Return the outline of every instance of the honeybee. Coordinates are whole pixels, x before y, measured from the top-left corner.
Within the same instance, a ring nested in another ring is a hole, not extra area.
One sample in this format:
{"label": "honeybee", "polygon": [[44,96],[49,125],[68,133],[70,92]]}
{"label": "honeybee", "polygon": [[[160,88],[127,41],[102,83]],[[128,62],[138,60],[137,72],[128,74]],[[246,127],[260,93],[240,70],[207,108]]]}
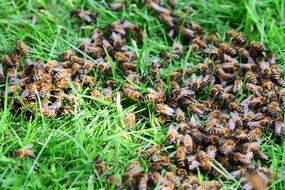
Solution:
{"label": "honeybee", "polygon": [[183,146],[185,147],[188,152],[192,152],[193,150],[193,146],[194,146],[192,137],[190,135],[186,134],[185,134],[182,139]]}
{"label": "honeybee", "polygon": [[251,108],[255,108],[261,106],[263,106],[265,103],[265,98],[261,96],[257,97],[252,97],[249,101],[248,106]]}
{"label": "honeybee", "polygon": [[150,175],[150,180],[154,182],[156,184],[161,178],[161,176],[159,172],[151,172]]}
{"label": "honeybee", "polygon": [[192,43],[197,44],[199,47],[199,49],[203,49],[207,48],[207,44],[205,39],[203,37],[199,36],[195,37],[192,41]]}
{"label": "honeybee", "polygon": [[267,189],[267,188],[270,184],[272,180],[273,176],[273,174],[271,170],[269,169],[262,168],[258,169],[254,172],[250,174],[248,178],[249,180],[249,182],[242,187],[245,188],[250,188],[256,190],[258,190]]}
{"label": "honeybee", "polygon": [[16,48],[19,54],[19,56],[27,56],[28,53],[28,49],[26,45],[23,41],[19,40],[17,40],[16,43]]}
{"label": "honeybee", "polygon": [[172,50],[173,48],[173,57],[178,60],[179,58],[180,60],[180,55],[181,55],[183,51],[183,47],[181,43],[177,42],[174,42],[173,45]]}
{"label": "honeybee", "polygon": [[163,156],[153,155],[152,157],[152,161],[155,163],[160,163],[166,165],[164,164],[169,164],[170,160],[171,159],[167,156]]}
{"label": "honeybee", "polygon": [[192,156],[187,156],[186,160],[187,159],[188,168],[191,172],[192,171],[199,167],[201,164],[198,160],[197,162],[197,156],[195,155],[190,155]]}
{"label": "honeybee", "polygon": [[280,110],[280,106],[278,102],[274,101],[272,102],[268,105],[268,114],[272,116],[276,116],[277,113],[280,112],[281,108]]}
{"label": "honeybee", "polygon": [[247,71],[246,73],[246,77],[249,82],[253,84],[257,84],[257,79],[255,75],[252,71]]}
{"label": "honeybee", "polygon": [[208,38],[208,39],[211,43],[217,47],[219,47],[220,43],[220,41],[217,35],[215,34],[211,34]]}
{"label": "honeybee", "polygon": [[194,139],[195,140],[200,142],[200,140],[201,142],[203,138],[203,134],[198,130],[200,129],[194,128],[190,128],[190,132],[192,136]]}
{"label": "honeybee", "polygon": [[260,128],[256,128],[252,130],[246,135],[246,139],[249,141],[252,141],[258,139],[262,134],[262,130]]}
{"label": "honeybee", "polygon": [[136,57],[135,56],[134,54],[129,52],[130,53],[124,52],[118,52],[120,51],[116,52],[114,56],[116,60],[123,63],[124,62],[130,62],[134,61]]}
{"label": "honeybee", "polygon": [[[246,59],[249,64],[253,63],[254,62],[253,59],[250,54],[248,50],[247,52],[247,49],[243,47],[240,47],[238,50],[238,54],[244,59]],[[253,65],[255,65],[254,63]]]}
{"label": "honeybee", "polygon": [[155,107],[155,111],[162,114],[169,116],[173,116],[175,112],[174,109],[167,105],[162,103],[158,103],[160,104],[156,104]]}
{"label": "honeybee", "polygon": [[280,136],[281,136],[285,128],[284,123],[281,119],[281,117],[278,117],[275,122],[274,125],[274,129],[275,135]]}
{"label": "honeybee", "polygon": [[71,16],[77,17],[78,18],[84,21],[85,22],[90,24],[91,23],[96,19],[96,14],[90,11],[87,10],[83,10],[78,9],[71,11]]}
{"label": "honeybee", "polygon": [[142,94],[136,89],[129,84],[128,83],[124,83],[123,86],[123,91],[125,96],[135,101],[141,100],[140,99],[142,96]]}
{"label": "honeybee", "polygon": [[187,107],[188,110],[193,113],[199,116],[199,117],[203,117],[204,112],[199,108],[197,104],[193,103],[189,103]]}
{"label": "honeybee", "polygon": [[257,149],[253,151],[253,152],[257,159],[264,161],[268,161],[269,159],[268,155],[261,151]]}
{"label": "honeybee", "polygon": [[142,190],[146,190],[148,186],[147,181],[148,183],[148,175],[146,174],[141,174],[137,176],[137,183],[138,189]]}
{"label": "honeybee", "polygon": [[182,27],[180,27],[180,32],[183,37],[187,39],[191,39],[195,36],[195,32],[192,30],[188,28]]}
{"label": "honeybee", "polygon": [[207,148],[207,154],[210,160],[216,159],[215,158],[217,154],[217,148],[213,145],[209,145]]}
{"label": "honeybee", "polygon": [[233,39],[236,43],[240,44],[244,44],[246,41],[246,37],[243,35],[235,31],[228,31],[227,34],[228,37]]}
{"label": "honeybee", "polygon": [[178,107],[175,111],[176,119],[176,121],[180,122],[181,121],[185,121],[185,113],[179,108]]}
{"label": "honeybee", "polygon": [[186,166],[185,165],[186,155],[186,148],[182,146],[179,146],[176,151],[176,161],[177,161],[179,166],[182,167]]}
{"label": "honeybee", "polygon": [[72,49],[69,49],[65,51],[61,54],[60,55],[60,59],[63,61],[69,61],[72,55],[73,57],[74,53]]}
{"label": "honeybee", "polygon": [[247,152],[246,154],[242,154],[238,152],[235,152],[233,155],[233,159],[236,161],[240,162],[244,164],[250,164],[251,162],[252,157],[253,159],[253,153],[251,152]]}
{"label": "honeybee", "polygon": [[219,97],[220,98],[224,101],[228,103],[232,102],[235,98],[236,97],[232,94],[224,92],[222,92]]}
{"label": "honeybee", "polygon": [[8,54],[4,54],[2,57],[2,64],[6,67],[12,66],[12,62],[10,56]]}
{"label": "honeybee", "polygon": [[23,159],[21,158],[28,157],[33,159],[36,158],[34,151],[32,150],[32,146],[30,145],[28,145],[24,147],[15,151],[13,151],[13,157],[17,157]]}
{"label": "honeybee", "polygon": [[273,65],[271,65],[270,68],[271,72],[271,76],[272,80],[276,81],[280,80],[280,71],[277,65],[275,64]]}
{"label": "honeybee", "polygon": [[54,85],[50,83],[45,82],[41,84],[40,93],[41,98],[42,98],[46,99],[45,98],[49,99],[51,97],[51,93],[50,93],[51,91],[54,87]]}
{"label": "honeybee", "polygon": [[259,96],[260,96],[263,90],[263,88],[261,86],[250,83],[248,83],[246,84],[246,88],[250,93],[251,91],[254,95]]}
{"label": "honeybee", "polygon": [[250,47],[258,52],[263,53],[261,52],[266,52],[267,50],[267,49],[262,42],[259,42],[253,41],[250,43]]}
{"label": "honeybee", "polygon": [[201,167],[204,169],[202,170],[208,171],[212,168],[210,159],[206,152],[202,151],[199,151],[198,154],[198,159],[201,164]]}
{"label": "honeybee", "polygon": [[114,32],[113,31],[110,37],[111,41],[112,39],[113,44],[115,47],[119,47],[124,45],[125,41],[122,37],[121,34],[118,33],[118,34]]}
{"label": "honeybee", "polygon": [[267,80],[263,82],[262,83],[262,87],[265,89],[263,90],[271,91],[275,89],[276,87],[276,86],[271,80]]}
{"label": "honeybee", "polygon": [[237,52],[231,45],[225,43],[221,43],[219,46],[219,48],[225,52],[226,53],[232,56],[234,56],[238,53]]}
{"label": "honeybee", "polygon": [[262,76],[266,79],[270,77],[271,76],[271,72],[270,65],[268,61],[264,61],[264,59],[262,58],[258,58],[260,57],[256,58],[256,60],[258,64],[260,67]]}
{"label": "honeybee", "polygon": [[168,28],[173,28],[175,25],[175,19],[173,17],[168,14],[161,13],[163,14],[159,14],[158,19],[159,17],[159,20],[163,22]]}
{"label": "honeybee", "polygon": [[124,123],[129,127],[135,124],[136,122],[136,116],[134,112],[132,111],[130,112],[128,112],[124,119]]}
{"label": "honeybee", "polygon": [[222,154],[226,155],[232,152],[233,152],[234,148],[235,150],[236,143],[231,139],[228,140],[219,147]]}
{"label": "honeybee", "polygon": [[102,60],[104,59],[97,59],[98,63],[97,61],[98,70],[100,73],[107,72],[107,73],[110,72],[111,68],[111,66],[109,62],[107,61]]}
{"label": "honeybee", "polygon": [[163,100],[163,93],[159,92],[156,91],[156,90],[149,88],[148,89],[149,93],[144,97],[146,98],[144,98],[146,102],[153,102],[151,101],[162,102]]}
{"label": "honeybee", "polygon": [[203,182],[200,186],[198,186],[196,190],[217,190],[221,188],[221,186],[219,182],[214,180],[210,181]]}
{"label": "honeybee", "polygon": [[108,5],[111,10],[115,11],[120,10],[125,7],[125,2],[124,1],[120,1],[120,2],[109,3]]}
{"label": "honeybee", "polygon": [[144,156],[147,160],[148,159],[154,155],[155,154],[157,154],[161,152],[162,148],[162,146],[158,144],[157,145],[153,145],[153,146],[145,150],[147,151],[144,152]]}
{"label": "honeybee", "polygon": [[236,74],[226,73],[222,68],[221,66],[219,69],[218,67],[217,73],[217,77],[222,81],[229,81],[235,79],[236,76],[234,75]]}
{"label": "honeybee", "polygon": [[19,55],[15,52],[13,52],[11,56],[11,66],[14,67],[18,67],[20,63],[19,62],[20,55]]}
{"label": "honeybee", "polygon": [[175,128],[171,125],[168,130],[167,135],[166,133],[166,138],[169,144],[170,143],[174,143],[174,144],[178,142],[179,138],[179,134],[176,128]]}
{"label": "honeybee", "polygon": [[198,91],[201,87],[203,77],[202,75],[198,76],[194,74],[191,76],[191,83],[192,81],[191,85],[191,89],[195,92]]}
{"label": "honeybee", "polygon": [[159,5],[155,2],[151,0],[150,2],[149,0],[148,6],[150,9],[158,14],[162,14],[163,13],[169,15],[171,14],[169,10]]}

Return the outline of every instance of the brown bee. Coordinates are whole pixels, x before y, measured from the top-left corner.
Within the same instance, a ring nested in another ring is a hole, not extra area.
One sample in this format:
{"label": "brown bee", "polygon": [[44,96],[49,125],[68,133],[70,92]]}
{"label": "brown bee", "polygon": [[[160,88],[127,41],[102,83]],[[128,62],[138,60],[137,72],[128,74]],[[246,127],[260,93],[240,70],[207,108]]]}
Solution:
{"label": "brown bee", "polygon": [[210,160],[216,159],[215,158],[217,154],[217,148],[213,145],[209,145],[207,148],[207,154]]}
{"label": "brown bee", "polygon": [[158,19],[159,17],[159,20],[163,22],[168,28],[173,28],[175,25],[175,19],[171,16],[169,14],[161,13],[163,14],[159,14]]}
{"label": "brown bee", "polygon": [[5,53],[2,57],[2,64],[6,67],[12,66],[12,62],[10,56],[6,54]]}
{"label": "brown bee", "polygon": [[259,96],[260,96],[263,90],[263,88],[261,86],[250,83],[248,83],[246,84],[246,88],[250,93],[251,91],[254,95]]}
{"label": "brown bee", "polygon": [[220,146],[220,150],[222,154],[227,155],[232,152],[234,151],[236,144],[232,139],[230,139],[228,140]]}
{"label": "brown bee", "polygon": [[175,111],[176,119],[176,121],[180,122],[181,121],[185,121],[185,113],[179,108],[178,107]]}
{"label": "brown bee", "polygon": [[281,109],[279,103],[275,101],[274,101],[270,103],[267,108],[268,108],[268,114],[272,116],[277,116],[275,115],[281,111]]}
{"label": "brown bee", "polygon": [[234,56],[238,53],[237,52],[231,45],[225,43],[221,43],[219,46],[219,48],[225,52],[226,53],[232,56]]}
{"label": "brown bee", "polygon": [[96,13],[86,10],[83,10],[77,9],[72,11],[71,12],[71,16],[77,17],[78,18],[84,21],[85,22],[90,24],[91,23],[96,19]]}
{"label": "brown bee", "polygon": [[116,60],[123,63],[124,62],[130,62],[134,61],[136,57],[135,54],[128,52],[130,53],[124,52],[118,52],[120,51],[116,52],[114,56]]}
{"label": "brown bee", "polygon": [[161,176],[159,172],[151,172],[150,175],[150,180],[154,182],[156,184],[161,178]]}
{"label": "brown bee", "polygon": [[244,44],[246,41],[246,37],[243,35],[235,31],[229,31],[228,33],[227,31],[227,36],[232,39],[237,43],[240,44]]}
{"label": "brown bee", "polygon": [[263,43],[261,42],[252,41],[250,44],[250,47],[258,52],[263,53],[261,52],[266,52],[267,50]]}
{"label": "brown bee", "polygon": [[183,146],[185,147],[188,152],[192,152],[193,150],[193,146],[194,146],[192,137],[190,135],[186,134],[185,134],[182,139]]}
{"label": "brown bee", "polygon": [[152,156],[152,160],[154,163],[158,163],[169,164],[170,160],[171,159],[167,156],[162,156],[154,155]]}
{"label": "brown bee", "polygon": [[189,103],[187,107],[188,110],[193,113],[199,116],[199,117],[203,117],[204,112],[202,112],[204,111],[200,109],[196,103]]}
{"label": "brown bee", "polygon": [[262,76],[266,79],[270,77],[271,76],[271,72],[270,65],[268,61],[264,61],[264,60],[261,56],[261,58],[259,57],[257,58],[256,59],[256,60],[261,70],[261,72]]}
{"label": "brown bee", "polygon": [[235,77],[235,74],[230,73],[226,73],[222,68],[221,66],[219,69],[218,67],[217,73],[217,77],[222,81],[229,81],[235,79],[236,75]]}
{"label": "brown bee", "polygon": [[132,111],[130,112],[128,112],[124,119],[124,123],[129,127],[135,124],[136,122],[136,116],[134,112]]}
{"label": "brown bee", "polygon": [[219,47],[220,43],[220,41],[217,35],[215,34],[211,34],[208,38],[209,42],[210,42],[217,47]]}
{"label": "brown bee", "polygon": [[154,145],[146,150],[144,153],[144,157],[147,159],[148,159],[154,155],[155,154],[156,154],[160,153],[162,149],[161,145],[157,145],[159,144],[155,145]]}
{"label": "brown bee", "polygon": [[198,154],[198,159],[201,164],[201,167],[204,169],[202,170],[208,171],[212,168],[210,159],[206,152],[202,151],[199,151]]}
{"label": "brown bee", "polygon": [[280,136],[281,136],[284,130],[285,130],[285,126],[283,120],[282,122],[281,117],[278,117],[275,122],[274,125],[274,129],[275,135]]}
{"label": "brown bee", "polygon": [[271,170],[269,169],[261,168],[250,174],[248,178],[249,182],[244,185],[243,188],[244,189],[251,189],[258,190],[267,189],[271,182],[273,177],[273,174]]}
{"label": "brown bee", "polygon": [[110,37],[111,41],[112,39],[113,44],[115,47],[119,47],[124,45],[125,41],[122,37],[121,34],[113,32],[112,33]]}
{"label": "brown bee", "polygon": [[167,105],[162,103],[158,103],[160,104],[156,104],[155,107],[155,111],[162,114],[169,116],[173,116],[175,112],[174,109]]}
{"label": "brown bee", "polygon": [[137,176],[137,183],[138,189],[142,190],[146,190],[148,186],[147,181],[148,183],[148,175],[146,174],[141,174]]}
{"label": "brown bee", "polygon": [[16,48],[19,54],[19,56],[27,56],[28,53],[28,49],[26,45],[23,41],[19,40],[17,40],[16,43]]}
{"label": "brown bee", "polygon": [[173,48],[173,57],[178,60],[179,58],[180,60],[180,57],[183,51],[183,47],[181,43],[177,42],[174,42],[173,45],[172,50]]}
{"label": "brown bee", "polygon": [[30,145],[28,145],[20,149],[13,152],[13,157],[17,157],[23,159],[21,158],[28,157],[33,159],[36,158],[36,157],[33,150],[32,151],[32,146]]}
{"label": "brown bee", "polygon": [[206,39],[202,38],[204,37],[198,36],[196,37],[192,40],[193,45],[194,44],[197,44],[199,47],[199,49],[203,49],[207,48],[207,46]]}
{"label": "brown bee", "polygon": [[222,92],[219,97],[220,98],[224,101],[228,103],[232,102],[235,98],[236,97],[232,94],[224,92]]}
{"label": "brown bee", "polygon": [[115,11],[123,9],[125,6],[125,2],[124,1],[120,1],[120,2],[109,3],[108,5],[111,10]]}
{"label": "brown bee", "polygon": [[194,128],[190,128],[190,132],[191,134],[194,139],[194,140],[198,141],[202,141],[203,137],[203,134],[198,130],[200,129]]}
{"label": "brown bee", "polygon": [[166,138],[169,144],[170,143],[174,143],[174,144],[178,142],[179,138],[179,134],[176,128],[175,128],[171,125],[168,130],[167,135],[166,133]]}
{"label": "brown bee", "polygon": [[270,66],[271,74],[271,78],[276,81],[280,80],[280,74],[281,76],[280,71],[280,70],[276,64]]}
{"label": "brown bee", "polygon": [[176,161],[177,161],[179,166],[182,167],[186,166],[185,165],[186,155],[186,148],[182,146],[179,146],[176,151]]}
{"label": "brown bee", "polygon": [[191,39],[195,36],[195,32],[192,30],[188,28],[182,27],[180,27],[180,32],[182,36],[186,39]]}
{"label": "brown bee", "polygon": [[242,154],[238,152],[237,152],[233,154],[233,160],[240,162],[244,164],[250,164],[251,162],[252,157],[253,159],[253,153],[251,152],[247,152],[246,154]]}
{"label": "brown bee", "polygon": [[219,182],[214,180],[210,181],[203,182],[199,187],[198,186],[196,190],[217,190],[221,188],[221,186]]}
{"label": "brown bee", "polygon": [[167,9],[159,5],[155,2],[151,0],[150,2],[149,0],[148,6],[150,9],[158,14],[162,14],[163,13],[169,15],[170,15],[170,11]]}
{"label": "brown bee", "polygon": [[257,159],[264,161],[268,161],[269,159],[268,155],[261,151],[257,149],[253,151],[254,154]]}
{"label": "brown bee", "polygon": [[[241,47],[238,49],[238,53],[241,57],[242,58],[247,60],[248,64],[244,64],[247,65],[251,65],[252,64],[252,67],[254,67],[257,65],[253,64],[252,63],[254,62],[253,59],[250,54],[248,50],[247,52],[247,49],[243,47]],[[247,68],[249,69],[248,66]]]}
{"label": "brown bee", "polygon": [[249,82],[253,84],[257,84],[257,79],[255,75],[252,71],[247,71],[246,73],[246,77],[248,81]]}
{"label": "brown bee", "polygon": [[65,51],[61,54],[60,55],[60,59],[63,61],[69,61],[72,55],[73,57],[74,53],[72,49],[69,49]]}
{"label": "brown bee", "polygon": [[262,134],[262,130],[260,128],[256,128],[252,130],[247,134],[246,138],[248,141],[252,141],[258,139]]}
{"label": "brown bee", "polygon": [[141,100],[140,99],[142,96],[142,94],[136,89],[129,84],[128,83],[124,83],[123,86],[123,91],[125,96],[135,101]]}

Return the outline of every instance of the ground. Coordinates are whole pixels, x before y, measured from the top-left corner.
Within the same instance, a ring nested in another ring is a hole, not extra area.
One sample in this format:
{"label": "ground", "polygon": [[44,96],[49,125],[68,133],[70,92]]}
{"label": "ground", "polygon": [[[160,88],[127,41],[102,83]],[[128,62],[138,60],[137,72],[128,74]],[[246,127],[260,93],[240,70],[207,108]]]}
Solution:
{"label": "ground", "polygon": [[[152,109],[152,105],[143,106],[138,103],[121,110],[119,105],[113,104],[103,105],[77,94],[81,100],[79,112],[70,117],[49,118],[43,117],[40,113],[28,118],[24,116],[24,112],[15,114],[11,113],[9,104],[5,101],[0,113],[0,189],[7,189],[89,189],[106,187],[106,177],[113,172],[118,179],[132,160],[139,160],[146,165],[143,155],[144,147],[151,144],[163,141],[165,128],[156,122]],[[162,26],[158,21],[146,8],[137,6],[128,0],[128,5],[123,11],[115,12],[106,9],[106,1],[80,0],[39,0],[35,1],[17,0],[1,0],[0,5],[0,54],[12,51],[12,45],[18,39],[25,41],[31,49],[29,58],[34,59],[38,58],[46,60],[58,58],[59,53],[70,47],[75,47],[82,38],[89,36],[95,27],[104,27],[109,23],[118,19],[125,19],[137,24],[145,29],[145,41],[142,49],[138,49],[135,44],[130,44],[130,48],[142,54],[147,61],[151,60],[160,49],[170,50],[172,43],[166,37]],[[189,14],[184,15],[202,26],[207,33],[216,33],[223,38],[225,32],[230,29],[234,29],[244,33],[251,40],[261,40],[276,54],[279,65],[284,71],[285,53],[285,1],[281,0],[198,0],[192,1],[180,0],[176,9],[187,6],[191,7]],[[285,189],[285,138],[277,139],[272,135],[272,131],[268,131],[263,137],[263,143],[262,148],[271,158],[269,162],[263,164],[284,176],[272,182],[272,190]],[[84,25],[79,21],[73,18],[71,19],[69,14],[72,9],[84,7],[97,12],[98,16],[97,21],[91,25]],[[36,153],[36,159],[17,159],[10,157],[11,151],[31,143]],[[128,110],[133,110],[137,113],[142,112],[144,116],[131,129],[120,124]],[[107,172],[101,176],[94,175],[92,160],[98,154],[109,166]],[[184,64],[196,64],[200,61],[198,57],[192,54],[179,63],[168,69],[171,70]],[[228,180],[222,182],[224,189],[239,189],[239,182]],[[200,174],[199,180],[207,179],[205,175]],[[36,18],[36,25],[32,24],[34,14]],[[140,0],[134,0],[137,4]],[[40,11],[39,7],[44,7]]]}

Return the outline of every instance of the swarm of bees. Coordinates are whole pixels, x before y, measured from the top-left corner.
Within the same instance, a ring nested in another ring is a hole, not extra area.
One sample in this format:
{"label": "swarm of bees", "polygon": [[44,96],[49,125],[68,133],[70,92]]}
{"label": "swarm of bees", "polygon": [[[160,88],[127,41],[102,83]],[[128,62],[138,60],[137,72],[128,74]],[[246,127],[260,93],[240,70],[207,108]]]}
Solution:
{"label": "swarm of bees", "polygon": [[[139,26],[124,20],[119,20],[109,24],[106,30],[97,27],[89,38],[85,39],[79,44],[79,48],[86,56],[77,55],[73,50],[67,50],[61,54],[59,60],[50,60],[46,62],[40,60],[30,61],[27,57],[29,48],[21,41],[17,41],[15,50],[11,54],[2,56],[2,67],[0,67],[0,79],[2,83],[8,82],[8,96],[16,98],[16,103],[24,105],[32,105],[40,100],[41,104],[41,112],[46,116],[53,117],[61,113],[69,114],[75,112],[79,101],[72,90],[74,87],[79,90],[88,87],[90,96],[112,102],[116,102],[116,97],[113,92],[119,93],[122,98],[130,102],[140,102],[146,104],[152,104],[157,117],[157,121],[168,127],[164,143],[145,148],[144,157],[148,162],[148,172],[145,172],[138,161],[132,161],[123,177],[123,183],[130,189],[146,189],[150,187],[159,187],[159,189],[187,189],[208,190],[221,188],[219,182],[214,180],[201,183],[195,175],[198,171],[203,172],[211,178],[224,177],[213,165],[217,161],[236,179],[248,178],[243,185],[245,189],[258,189],[269,186],[273,173],[268,169],[257,167],[254,161],[262,162],[270,159],[260,148],[263,131],[271,128],[277,138],[283,134],[285,129],[281,112],[282,106],[285,96],[285,84],[281,79],[281,74],[276,62],[275,57],[265,46],[262,42],[253,41],[248,43],[245,36],[235,31],[226,32],[226,41],[221,40],[214,34],[206,36],[201,27],[191,21],[183,20],[154,0],[149,0],[145,3],[149,8],[165,26],[170,38],[181,36],[181,41],[174,40],[172,52],[162,51],[157,60],[150,61],[148,68],[151,82],[146,91],[141,91],[140,86],[146,78],[139,73],[136,53],[127,48],[128,40],[127,36],[131,33],[135,35],[137,43],[141,41],[143,34]],[[204,59],[203,63],[188,67],[168,73],[167,77],[161,76],[160,70],[172,61],[179,61],[189,49],[199,55]],[[136,120],[135,112],[131,111],[124,117],[124,123],[129,127],[135,124]],[[102,163],[101,158],[95,158],[94,163],[98,174],[104,173],[106,168]],[[93,16],[86,13],[81,13],[77,10],[71,14],[91,22]],[[111,79],[114,73],[122,75],[126,80],[120,84]],[[109,4],[111,10],[117,10],[125,6],[123,2]],[[167,1],[171,8],[175,7],[176,1]],[[94,78],[94,73],[98,73],[99,81]]]}

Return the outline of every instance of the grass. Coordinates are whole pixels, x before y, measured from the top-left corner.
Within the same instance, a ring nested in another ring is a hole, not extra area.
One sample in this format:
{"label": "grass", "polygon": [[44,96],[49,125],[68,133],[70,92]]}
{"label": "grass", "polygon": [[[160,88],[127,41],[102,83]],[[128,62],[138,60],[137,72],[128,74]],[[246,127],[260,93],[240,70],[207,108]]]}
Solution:
{"label": "grass", "polygon": [[[113,174],[119,179],[130,161],[138,159],[147,165],[142,156],[146,146],[163,141],[165,128],[159,125],[152,110],[152,106],[139,103],[126,104],[115,103],[106,105],[85,95],[84,92],[76,92],[80,102],[80,112],[69,117],[45,118],[39,112],[32,117],[25,117],[24,110],[16,115],[10,112],[11,104],[6,99],[1,102],[3,108],[0,112],[0,189],[85,189],[112,188],[107,186],[107,176]],[[128,46],[138,54],[140,65],[139,71],[144,75],[148,74],[146,69],[148,62],[155,58],[159,50],[170,50],[172,42],[167,38],[162,26],[154,16],[144,7],[135,5],[140,0],[128,1],[128,6],[120,12],[113,12],[106,9],[106,1],[80,0],[66,0],[62,1],[52,0],[45,1],[41,0],[34,1],[18,0],[1,0],[0,5],[0,54],[11,51],[12,44],[18,39],[25,40],[31,49],[30,58],[47,60],[57,58],[59,53],[71,46],[76,47],[80,40],[91,35],[92,30],[96,27],[104,27],[109,23],[118,19],[127,19],[145,29],[145,38],[142,46],[131,42]],[[265,0],[261,1],[251,0],[214,0],[210,1],[202,0],[191,1],[185,0],[180,0],[177,7],[177,13],[194,21],[204,27],[207,33],[217,32],[221,38],[224,38],[224,32],[231,28],[241,31],[251,40],[262,40],[276,54],[279,65],[284,71],[285,53],[285,2],[281,0]],[[270,156],[271,160],[263,165],[283,174],[283,178],[276,179],[272,184],[272,189],[285,189],[285,138],[277,139],[272,135],[272,130],[264,135],[262,149]],[[76,19],[70,18],[69,13],[72,9],[84,7],[96,11],[98,15],[97,21],[91,25],[85,25]],[[10,157],[10,152],[28,144],[32,144],[37,156],[35,160],[25,159],[21,160]],[[167,76],[168,71],[174,70],[180,67],[197,64],[201,59],[189,51],[182,60],[171,65],[161,74]],[[101,176],[97,176],[91,161],[98,154],[109,166],[106,173]],[[131,128],[124,125],[123,120],[125,114],[132,109],[141,117],[137,124]],[[226,181],[223,181],[224,189],[240,189],[239,182],[228,177]],[[178,9],[186,6],[190,7],[189,13],[183,15]],[[115,70],[113,78],[121,83],[126,79],[120,78]],[[207,179],[201,172],[198,180]],[[34,15],[36,19],[36,24],[31,23]],[[220,167],[221,171],[225,176],[229,175]],[[145,90],[145,86],[141,86],[142,90]]]}

